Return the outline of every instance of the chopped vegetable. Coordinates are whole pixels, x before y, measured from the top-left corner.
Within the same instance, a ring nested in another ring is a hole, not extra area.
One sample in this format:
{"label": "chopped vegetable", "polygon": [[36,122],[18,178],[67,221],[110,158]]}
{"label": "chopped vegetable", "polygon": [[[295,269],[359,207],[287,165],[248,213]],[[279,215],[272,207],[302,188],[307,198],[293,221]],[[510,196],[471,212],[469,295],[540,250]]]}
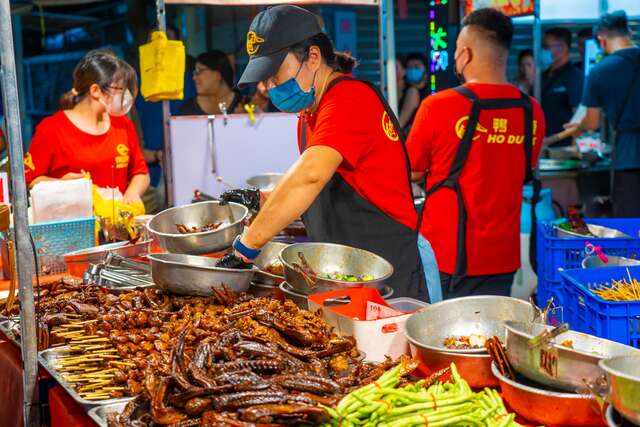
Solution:
{"label": "chopped vegetable", "polygon": [[369,281],[374,280],[374,277],[370,275],[360,275],[360,276],[348,274],[341,274],[337,272],[324,275],[325,278],[333,280],[345,281],[354,282]]}

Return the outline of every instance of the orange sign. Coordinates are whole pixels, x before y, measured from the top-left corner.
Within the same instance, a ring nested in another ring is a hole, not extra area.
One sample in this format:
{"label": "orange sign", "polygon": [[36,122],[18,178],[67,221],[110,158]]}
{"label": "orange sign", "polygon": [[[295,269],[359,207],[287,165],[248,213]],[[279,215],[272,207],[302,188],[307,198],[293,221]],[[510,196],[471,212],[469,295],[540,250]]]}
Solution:
{"label": "orange sign", "polygon": [[535,0],[465,0],[465,15],[469,14],[474,10],[487,7],[492,7],[498,9],[508,16],[516,16],[529,15],[534,13],[535,5]]}

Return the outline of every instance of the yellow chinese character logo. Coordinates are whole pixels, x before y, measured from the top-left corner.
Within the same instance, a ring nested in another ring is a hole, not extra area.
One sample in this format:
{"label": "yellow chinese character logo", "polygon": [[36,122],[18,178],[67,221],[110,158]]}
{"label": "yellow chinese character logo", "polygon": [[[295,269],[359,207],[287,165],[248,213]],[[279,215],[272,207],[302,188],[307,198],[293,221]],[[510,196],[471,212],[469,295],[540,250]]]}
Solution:
{"label": "yellow chinese character logo", "polygon": [[492,124],[493,130],[494,132],[505,133],[507,132],[508,124],[508,123],[507,119],[503,118],[494,118]]}
{"label": "yellow chinese character logo", "polygon": [[248,55],[254,55],[258,52],[259,48],[259,44],[264,42],[264,39],[259,37],[255,32],[249,31],[247,34],[246,48]]}
{"label": "yellow chinese character logo", "polygon": [[[467,116],[463,116],[456,122],[455,127],[455,131],[458,138],[461,139],[463,138],[466,128],[466,123],[469,117]],[[487,129],[478,122],[476,126],[475,133],[472,140],[475,140],[481,136],[479,133],[488,133]]]}
{"label": "yellow chinese character logo", "polygon": [[399,140],[399,136],[395,128],[393,123],[388,115],[386,111],[382,114],[382,127],[384,132],[389,139],[394,142]]}

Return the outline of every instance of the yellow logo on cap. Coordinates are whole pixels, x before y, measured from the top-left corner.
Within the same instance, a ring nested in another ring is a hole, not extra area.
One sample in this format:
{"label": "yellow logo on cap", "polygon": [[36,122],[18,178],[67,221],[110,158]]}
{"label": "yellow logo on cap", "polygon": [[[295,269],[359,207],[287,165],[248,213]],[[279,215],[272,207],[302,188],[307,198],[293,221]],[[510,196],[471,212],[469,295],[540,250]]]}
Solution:
{"label": "yellow logo on cap", "polygon": [[24,159],[24,165],[31,171],[35,171],[35,167],[32,155],[31,153],[27,153],[27,154]]}
{"label": "yellow logo on cap", "polygon": [[259,44],[264,42],[264,39],[259,37],[255,32],[249,31],[247,34],[246,48],[248,55],[254,55],[258,52],[259,48]]}
{"label": "yellow logo on cap", "polygon": [[382,127],[384,132],[389,139],[394,142],[399,140],[399,136],[392,121],[388,115],[386,111],[382,114]]}

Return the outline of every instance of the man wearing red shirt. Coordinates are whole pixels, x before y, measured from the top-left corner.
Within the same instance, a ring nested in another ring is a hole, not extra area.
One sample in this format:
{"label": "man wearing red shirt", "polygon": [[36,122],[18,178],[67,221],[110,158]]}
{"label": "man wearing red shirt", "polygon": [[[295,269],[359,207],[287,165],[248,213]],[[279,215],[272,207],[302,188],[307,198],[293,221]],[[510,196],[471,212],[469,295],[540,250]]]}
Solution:
{"label": "man wearing red shirt", "polygon": [[536,163],[545,129],[544,116],[539,104],[508,83],[506,76],[506,67],[513,31],[511,19],[494,9],[479,9],[466,17],[458,39],[455,55],[455,68],[464,85],[454,89],[446,90],[425,99],[419,109],[407,143],[414,180],[426,179],[427,195],[420,232],[433,245],[440,272],[444,299],[476,294],[509,295],[514,273],[520,267],[520,213],[523,183],[533,177],[531,169]]}

